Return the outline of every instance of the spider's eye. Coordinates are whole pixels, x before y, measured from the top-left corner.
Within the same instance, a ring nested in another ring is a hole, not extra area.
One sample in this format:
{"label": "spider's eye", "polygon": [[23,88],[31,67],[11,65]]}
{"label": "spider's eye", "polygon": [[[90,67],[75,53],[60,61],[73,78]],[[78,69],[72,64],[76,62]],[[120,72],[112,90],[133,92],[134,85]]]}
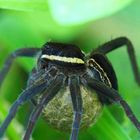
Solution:
{"label": "spider's eye", "polygon": [[38,67],[40,67],[42,69],[46,68],[47,66],[48,68],[48,61],[47,61],[43,58],[40,57],[38,61]]}

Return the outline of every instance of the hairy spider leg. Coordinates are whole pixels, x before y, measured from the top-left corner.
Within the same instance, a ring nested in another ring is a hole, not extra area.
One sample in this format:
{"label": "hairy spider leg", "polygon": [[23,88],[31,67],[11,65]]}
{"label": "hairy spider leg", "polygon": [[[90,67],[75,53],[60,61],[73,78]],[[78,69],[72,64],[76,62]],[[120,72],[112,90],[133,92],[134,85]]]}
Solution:
{"label": "hairy spider leg", "polygon": [[0,126],[0,138],[3,137],[4,134],[7,128],[12,120],[15,116],[17,112],[19,107],[24,103],[27,101],[28,101],[34,97],[34,96],[43,91],[43,90],[48,88],[50,84],[52,84],[54,82],[54,78],[51,77],[50,79],[50,74],[48,73],[52,70],[55,70],[53,69],[52,69],[50,70],[44,75],[43,76],[40,80],[37,80],[37,81],[33,83],[34,84],[30,86],[25,89],[17,99],[12,106],[9,111],[9,113],[4,121]]}
{"label": "hairy spider leg", "polygon": [[48,86],[46,90],[45,91],[46,94],[45,94],[42,96],[40,101],[39,104],[38,103],[36,107],[33,111],[30,117],[28,125],[26,130],[25,135],[23,139],[24,140],[29,140],[30,138],[30,136],[32,132],[36,122],[37,122],[38,119],[41,114],[44,107],[45,106],[49,103],[49,101],[53,99],[54,96],[58,93],[62,86],[64,82],[64,75],[62,74],[58,74],[60,75],[57,75],[54,81],[49,85]]}
{"label": "hairy spider leg", "polygon": [[71,96],[73,106],[74,114],[73,122],[72,127],[70,140],[76,140],[78,139],[78,135],[80,127],[80,125],[82,114],[82,109],[83,111],[82,104],[82,100],[80,88],[79,82],[79,78],[72,76],[74,77],[70,77],[69,80],[69,85]]}
{"label": "hairy spider leg", "polygon": [[121,97],[117,90],[114,89],[109,87],[102,82],[96,80],[90,77],[87,74],[83,76],[83,81],[82,79],[83,84],[85,84],[89,87],[93,89],[98,93],[96,94],[100,94],[105,96],[110,99],[115,103],[119,103],[123,108],[127,116],[135,126],[140,133],[140,122],[139,122],[131,109],[124,99]]}
{"label": "hairy spider leg", "polygon": [[19,49],[9,55],[5,62],[3,67],[0,71],[0,87],[2,83],[5,78],[5,77],[10,69],[11,66],[15,58],[20,57],[33,57],[37,55],[38,52],[39,54],[40,49],[38,48],[23,48]]}
{"label": "hairy spider leg", "polygon": [[136,81],[139,86],[140,86],[140,73],[138,67],[138,65],[136,59],[134,48],[131,42],[128,38],[124,37],[119,37],[121,38],[117,38],[113,40],[111,40],[111,41],[104,44],[99,47],[92,52],[91,55],[92,55],[97,52],[104,54],[106,54],[125,45],[126,45],[127,49],[127,50],[129,57],[132,67],[135,78]]}

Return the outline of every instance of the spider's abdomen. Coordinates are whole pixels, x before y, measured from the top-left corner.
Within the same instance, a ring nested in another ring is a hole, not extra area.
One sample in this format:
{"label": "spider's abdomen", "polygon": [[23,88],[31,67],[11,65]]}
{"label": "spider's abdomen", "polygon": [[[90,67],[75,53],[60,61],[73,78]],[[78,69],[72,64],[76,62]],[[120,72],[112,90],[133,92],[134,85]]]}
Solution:
{"label": "spider's abdomen", "polygon": [[[69,89],[68,87],[64,87],[56,96],[52,101],[50,101],[48,105],[44,108],[43,115],[44,118],[51,127],[52,125],[52,127],[62,131],[70,131],[72,126],[73,118],[73,109],[72,102],[70,94]],[[83,112],[81,124],[80,128],[82,129],[87,128],[95,123],[97,119],[100,115],[102,110],[102,105],[97,96],[94,92],[90,90],[85,87],[81,86],[81,91],[83,102]]]}

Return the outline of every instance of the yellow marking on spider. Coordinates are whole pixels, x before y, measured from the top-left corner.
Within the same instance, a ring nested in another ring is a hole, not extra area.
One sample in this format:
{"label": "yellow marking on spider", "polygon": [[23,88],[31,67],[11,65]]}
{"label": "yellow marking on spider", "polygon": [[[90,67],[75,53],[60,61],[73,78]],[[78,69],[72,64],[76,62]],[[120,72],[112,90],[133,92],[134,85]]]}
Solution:
{"label": "yellow marking on spider", "polygon": [[84,64],[85,63],[82,59],[74,57],[73,58],[71,57],[67,57],[52,55],[47,55],[45,54],[41,56],[41,58],[45,58],[51,60],[55,60],[64,62],[71,63]]}

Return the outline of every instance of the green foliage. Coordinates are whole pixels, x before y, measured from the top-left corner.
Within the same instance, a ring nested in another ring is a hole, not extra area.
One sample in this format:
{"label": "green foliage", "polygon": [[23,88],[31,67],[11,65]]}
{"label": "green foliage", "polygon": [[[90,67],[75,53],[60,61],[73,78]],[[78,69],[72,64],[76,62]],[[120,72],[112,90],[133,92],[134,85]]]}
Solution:
{"label": "green foliage", "polygon": [[53,16],[55,20],[59,22],[61,24],[65,25],[69,25],[82,24],[88,21],[89,21],[102,18],[103,17],[108,16],[121,9],[130,3],[133,0],[103,0],[76,0],[78,1],[72,0],[61,0],[57,1],[53,0],[50,0],[48,1],[51,8],[50,9]]}
{"label": "green foliage", "polygon": [[[127,30],[132,27],[134,22],[131,20],[138,21],[133,18],[134,14],[136,18],[140,16],[133,11],[134,5],[139,10],[138,2],[133,2],[137,4],[130,5],[130,9],[126,9],[122,10],[122,14],[119,10],[123,8],[133,0],[103,0],[105,1],[97,0],[89,0],[73,1],[69,0],[65,1],[41,0],[29,0],[31,1],[23,0],[22,1],[16,0],[1,0],[0,3],[0,67],[1,68],[7,55],[16,49],[22,47],[39,47],[47,41],[55,41],[79,44],[84,51],[89,52],[94,47],[102,43],[106,40],[109,40],[112,35],[112,31],[120,31],[117,35],[121,36],[121,28],[117,25],[124,22],[122,19],[127,21],[124,26]],[[113,107],[108,107],[110,111],[105,108],[101,117],[96,125],[84,132],[80,132],[79,140],[83,140],[87,139],[92,140],[94,139],[99,140],[113,140],[111,139],[120,140],[139,140],[140,135],[130,122],[124,115],[123,111],[117,106],[111,106]],[[7,114],[10,106],[17,97],[25,87],[28,73],[36,63],[36,62],[26,58],[21,58],[16,61],[6,79],[0,91],[0,124]],[[108,55],[116,71],[119,81],[120,91],[122,95],[129,103],[137,116],[140,118],[139,111],[139,102],[140,98],[139,93],[140,91],[134,80],[128,59],[125,49],[121,49]],[[27,104],[21,108],[17,116],[11,124],[6,135],[11,140],[20,140],[24,132],[23,129],[27,122],[28,117],[27,113],[30,109],[30,105]],[[41,119],[40,119],[33,134],[33,140],[38,140],[39,139],[64,140],[69,138],[69,134],[57,131],[51,128]],[[106,17],[113,14],[118,11],[118,16],[109,17],[110,24],[105,26],[105,30],[100,27],[104,26],[105,20],[100,18]],[[100,19],[102,21],[91,22],[89,24],[89,21]],[[139,38],[135,41],[138,45]],[[138,61],[140,60],[140,56],[138,53]],[[64,14],[62,10],[67,10]],[[131,36],[133,38],[134,29]],[[119,19],[115,21],[113,18]],[[129,81],[125,79],[129,77]],[[20,131],[16,131],[18,127]],[[96,22],[102,25],[97,25]],[[137,21],[137,27],[139,25]],[[123,66],[125,63],[125,68]]]}

